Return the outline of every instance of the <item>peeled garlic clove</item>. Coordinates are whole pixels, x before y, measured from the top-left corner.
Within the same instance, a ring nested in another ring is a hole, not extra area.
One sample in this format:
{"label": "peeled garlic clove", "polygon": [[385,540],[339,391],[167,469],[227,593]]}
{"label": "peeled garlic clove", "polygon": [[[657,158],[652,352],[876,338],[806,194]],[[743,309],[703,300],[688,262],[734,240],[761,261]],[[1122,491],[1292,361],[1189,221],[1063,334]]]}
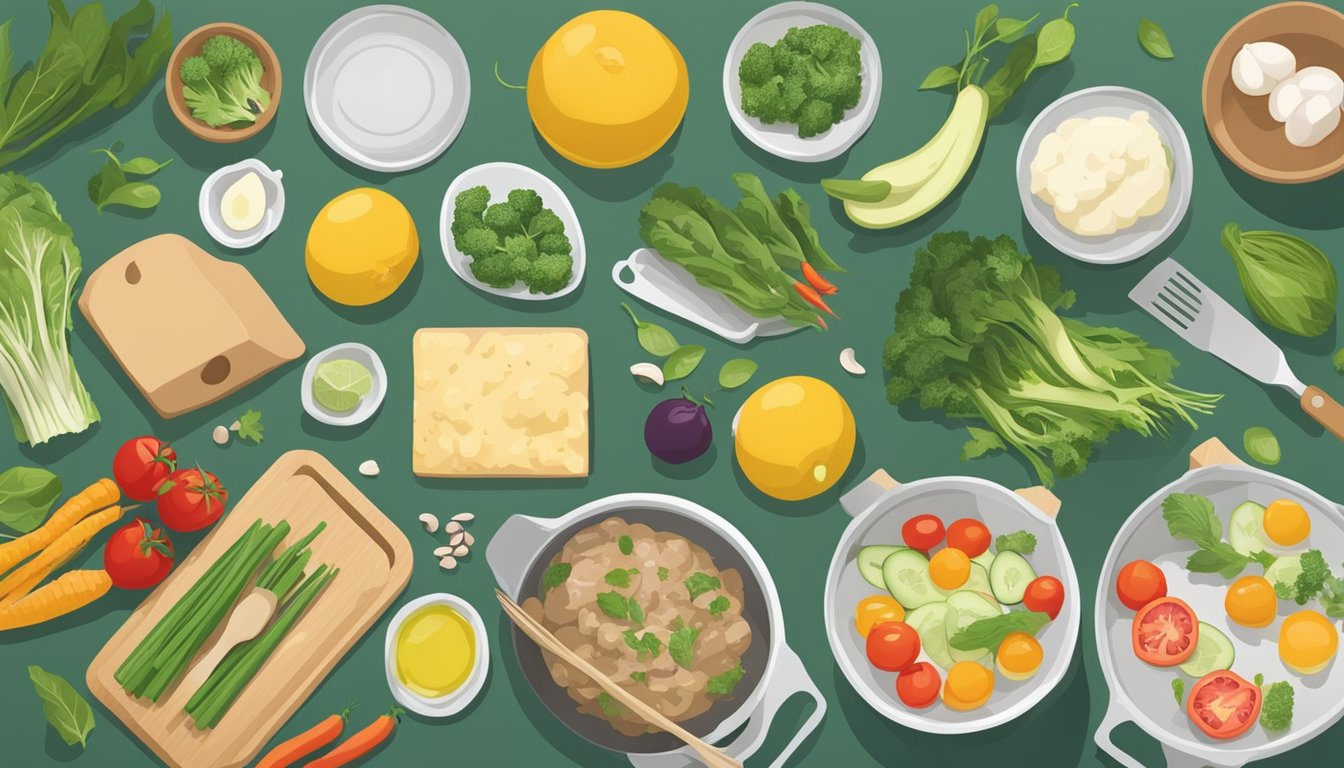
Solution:
{"label": "peeled garlic clove", "polygon": [[451,555],[440,558],[440,565],[443,570],[454,570],[457,566],[457,560],[452,556]]}
{"label": "peeled garlic clove", "polygon": [[221,425],[215,427],[212,432],[212,438],[215,443],[219,445],[224,445],[228,443],[230,438],[230,431],[225,427]]}
{"label": "peeled garlic clove", "polygon": [[840,354],[839,360],[842,369],[854,376],[862,376],[866,374],[866,370],[862,365],[857,362],[854,349],[846,347]]}
{"label": "peeled garlic clove", "polygon": [[469,548],[464,545],[460,545],[453,549],[451,554],[458,558],[462,558],[466,556],[469,552]]}
{"label": "peeled garlic clove", "polygon": [[358,470],[362,475],[369,477],[376,477],[380,472],[380,468],[377,462],[373,460],[366,460],[359,465]]}
{"label": "peeled garlic clove", "polygon": [[1331,104],[1327,96],[1318,94],[1306,100],[1291,116],[1285,125],[1285,136],[1290,143],[1298,147],[1310,147],[1316,145],[1337,128],[1340,122],[1341,113],[1339,108]]}
{"label": "peeled garlic clove", "polygon": [[642,378],[656,385],[661,386],[665,383],[663,373],[661,367],[652,363],[643,362],[635,364],[630,367],[630,373],[638,378]]}
{"label": "peeled garlic clove", "polygon": [[476,516],[472,513],[459,513],[452,516],[451,521],[464,523],[473,521]]}
{"label": "peeled garlic clove", "polygon": [[1257,96],[1265,95],[1271,91],[1276,83],[1267,78],[1262,67],[1255,57],[1249,45],[1244,45],[1233,59],[1231,71],[1232,80],[1237,89],[1246,95]]}
{"label": "peeled garlic clove", "polygon": [[468,532],[464,534],[464,543],[468,546],[474,546],[475,542],[475,537],[470,533]]}
{"label": "peeled garlic clove", "polygon": [[1344,81],[1339,74],[1329,68],[1317,66],[1312,66],[1303,69],[1293,78],[1306,100],[1318,95],[1324,96],[1332,107],[1339,108],[1344,102]]}
{"label": "peeled garlic clove", "polygon": [[445,532],[451,535],[463,530],[463,526],[458,521],[450,521],[445,527]]}
{"label": "peeled garlic clove", "polygon": [[1302,103],[1305,99],[1295,77],[1277,84],[1271,93],[1269,99],[1269,110],[1272,117],[1278,122],[1285,123]]}
{"label": "peeled garlic clove", "polygon": [[462,544],[465,538],[465,533],[461,531],[452,534],[449,539],[449,544],[454,547]]}
{"label": "peeled garlic clove", "polygon": [[438,532],[439,523],[435,515],[428,513],[421,513],[418,518],[428,533],[432,534]]}
{"label": "peeled garlic clove", "polygon": [[453,554],[453,546],[441,546],[434,549],[433,553],[436,558],[441,558],[449,556]]}

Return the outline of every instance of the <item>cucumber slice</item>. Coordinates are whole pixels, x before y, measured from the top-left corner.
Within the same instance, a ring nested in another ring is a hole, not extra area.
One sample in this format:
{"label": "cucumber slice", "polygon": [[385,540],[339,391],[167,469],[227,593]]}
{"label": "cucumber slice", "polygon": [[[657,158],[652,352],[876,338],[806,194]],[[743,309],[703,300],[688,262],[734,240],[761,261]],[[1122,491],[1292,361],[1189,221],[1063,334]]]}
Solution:
{"label": "cucumber slice", "polygon": [[910,612],[905,620],[919,635],[922,649],[931,661],[945,671],[954,663],[949,653],[945,624],[947,613],[946,603],[936,602],[927,604]]}
{"label": "cucumber slice", "polygon": [[1265,570],[1264,577],[1273,585],[1281,583],[1294,587],[1298,576],[1302,572],[1301,557],[1300,553],[1292,555],[1286,555],[1278,558]]}
{"label": "cucumber slice", "polygon": [[1180,665],[1181,671],[1194,678],[1200,678],[1214,671],[1230,669],[1235,659],[1235,650],[1233,645],[1225,634],[1212,625],[1201,621],[1199,625],[1198,641],[1193,655],[1184,663]]}
{"label": "cucumber slice", "polygon": [[966,661],[979,662],[990,655],[990,649],[960,650],[950,647],[950,640],[959,632],[979,620],[1000,615],[1002,610],[998,604],[974,591],[958,591],[951,595],[947,602],[945,625],[946,639],[949,643],[948,653],[954,662]]}
{"label": "cucumber slice", "polygon": [[902,549],[891,554],[884,561],[882,566],[884,585],[895,599],[907,610],[912,610],[933,602],[942,602],[945,596],[934,585],[929,577],[928,560],[920,553],[911,549]]}
{"label": "cucumber slice", "polygon": [[979,555],[971,559],[971,563],[979,564],[987,573],[995,556],[989,549]]}
{"label": "cucumber slice", "polygon": [[882,565],[886,558],[895,552],[907,548],[899,545],[875,545],[862,547],[857,556],[856,562],[859,572],[866,581],[877,588],[886,589],[886,585],[882,576]]}
{"label": "cucumber slice", "polygon": [[1015,605],[1021,603],[1026,590],[1031,581],[1035,579],[1037,574],[1025,558],[1017,552],[1005,551],[996,555],[989,572],[989,579],[994,597],[1003,605]]}
{"label": "cucumber slice", "polygon": [[1229,543],[1239,553],[1246,556],[1269,549],[1269,542],[1263,529],[1264,506],[1248,501],[1236,506],[1230,517],[1228,535]]}
{"label": "cucumber slice", "polygon": [[989,580],[988,569],[979,563],[972,561],[970,568],[970,573],[968,578],[964,585],[958,589],[988,594],[993,592]]}

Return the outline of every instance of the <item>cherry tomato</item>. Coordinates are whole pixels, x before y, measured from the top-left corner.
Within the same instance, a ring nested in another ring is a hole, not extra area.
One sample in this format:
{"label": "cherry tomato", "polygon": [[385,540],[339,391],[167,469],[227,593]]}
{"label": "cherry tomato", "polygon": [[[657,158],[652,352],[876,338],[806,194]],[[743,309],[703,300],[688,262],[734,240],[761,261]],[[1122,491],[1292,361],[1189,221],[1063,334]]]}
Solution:
{"label": "cherry tomato", "polygon": [[160,518],[169,529],[180,532],[192,532],[213,524],[225,512],[228,496],[227,490],[212,473],[194,468],[178,470],[171,474],[157,500],[157,506]]}
{"label": "cherry tomato", "polygon": [[969,518],[962,518],[953,522],[947,529],[947,542],[949,547],[959,549],[969,557],[973,558],[985,552],[989,548],[991,541],[990,531],[982,522]]}
{"label": "cherry tomato", "polygon": [[1174,597],[1164,597],[1155,600],[1141,608],[1134,618],[1132,625],[1132,643],[1135,654],[1141,661],[1157,666],[1173,666],[1185,663],[1194,652],[1198,641],[1198,621],[1193,610],[1184,601]]}
{"label": "cherry tomato", "polygon": [[1231,671],[1219,670],[1208,674],[1195,683],[1187,697],[1187,715],[1207,735],[1216,739],[1231,739],[1244,733],[1257,722],[1263,702],[1261,689]]}
{"label": "cherry tomato", "polygon": [[114,532],[104,547],[104,567],[115,586],[125,589],[145,589],[160,583],[171,570],[174,558],[173,546],[161,529],[152,528],[149,522],[140,517]]}
{"label": "cherry tomato", "polygon": [[1023,604],[1028,610],[1046,613],[1052,621],[1057,617],[1062,608],[1065,595],[1065,590],[1059,579],[1048,575],[1038,577],[1029,583],[1024,595]]}
{"label": "cherry tomato", "polygon": [[942,521],[936,516],[926,514],[913,517],[906,521],[902,528],[902,537],[906,545],[914,549],[927,553],[943,540],[945,531]]}
{"label": "cherry tomato", "polygon": [[869,633],[866,642],[866,650],[869,661],[879,669],[891,672],[899,672],[910,667],[916,660],[919,655],[921,646],[918,634],[910,625],[900,621],[892,621],[876,625]]}
{"label": "cherry tomato", "polygon": [[168,476],[176,470],[177,454],[167,443],[151,436],[142,436],[126,441],[118,450],[114,456],[112,471],[115,481],[128,498],[138,501],[147,502],[155,499],[159,487]]}
{"label": "cherry tomato", "polygon": [[1167,586],[1165,577],[1161,569],[1148,560],[1136,560],[1129,563],[1122,568],[1116,580],[1116,589],[1119,600],[1128,608],[1136,611],[1154,600],[1167,596]]}
{"label": "cherry tomato", "polygon": [[938,700],[942,682],[937,668],[929,662],[918,662],[900,672],[896,681],[896,692],[901,701],[909,707],[918,708],[928,707]]}

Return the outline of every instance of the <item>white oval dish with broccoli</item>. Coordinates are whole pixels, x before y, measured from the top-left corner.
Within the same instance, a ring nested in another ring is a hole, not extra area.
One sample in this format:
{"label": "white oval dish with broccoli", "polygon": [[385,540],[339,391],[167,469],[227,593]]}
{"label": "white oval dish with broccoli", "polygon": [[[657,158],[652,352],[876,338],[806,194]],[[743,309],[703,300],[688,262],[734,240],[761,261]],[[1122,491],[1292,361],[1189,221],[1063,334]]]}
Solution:
{"label": "white oval dish with broccoli", "polygon": [[809,2],[787,2],[766,9],[749,20],[736,35],[725,59],[722,89],[728,111],[738,130],[755,145],[778,157],[803,162],[822,162],[842,155],[868,130],[876,114],[881,90],[881,65],[877,47],[869,34],[847,14],[828,6]]}
{"label": "white oval dish with broccoli", "polygon": [[563,191],[548,178],[527,166],[496,161],[465,170],[449,185],[441,208],[440,229],[442,249],[452,270],[465,282],[483,292],[520,300],[543,300],[559,298],[572,292],[582,280],[586,261],[583,235],[576,213]]}

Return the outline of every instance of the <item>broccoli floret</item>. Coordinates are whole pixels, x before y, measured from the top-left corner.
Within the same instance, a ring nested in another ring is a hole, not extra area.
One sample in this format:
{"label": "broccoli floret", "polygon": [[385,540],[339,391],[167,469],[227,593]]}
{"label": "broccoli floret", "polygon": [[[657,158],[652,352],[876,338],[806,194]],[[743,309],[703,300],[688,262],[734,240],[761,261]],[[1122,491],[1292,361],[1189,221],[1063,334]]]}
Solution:
{"label": "broccoli floret", "polygon": [[564,234],[564,224],[552,210],[544,208],[531,218],[527,225],[527,232],[533,237],[539,237],[551,234]]}
{"label": "broccoli floret", "polygon": [[566,235],[562,233],[550,233],[542,236],[537,242],[537,249],[540,253],[547,254],[553,254],[568,255],[572,253],[572,246],[570,241]]}
{"label": "broccoli floret", "polygon": [[264,71],[259,59],[253,57],[253,61],[240,63],[227,76],[220,88],[221,92],[225,94],[227,99],[234,101],[255,115],[263,112],[270,106],[270,93],[260,84]]}
{"label": "broccoli floret", "polygon": [[207,39],[203,46],[201,55],[214,73],[218,76],[224,76],[241,66],[255,62],[260,65],[259,57],[244,43],[230,35],[220,34]]}
{"label": "broccoli floret", "polygon": [[739,78],[744,85],[749,84],[760,85],[765,83],[775,76],[775,65],[772,54],[772,48],[767,44],[758,42],[749,47],[739,64]]}
{"label": "broccoli floret", "polygon": [[798,125],[798,135],[805,138],[823,133],[842,119],[845,111],[857,105],[862,91],[861,64],[858,39],[841,29],[827,25],[790,28],[781,40],[773,46],[758,43],[749,48],[739,65],[743,112],[767,123],[788,122]]}
{"label": "broccoli floret", "polygon": [[543,204],[539,195],[531,189],[514,189],[508,193],[507,203],[517,211],[521,221],[528,221],[543,209]]}
{"label": "broccoli floret", "polygon": [[498,234],[487,227],[481,226],[470,229],[463,233],[458,247],[461,252],[475,260],[487,258],[497,253],[500,245],[500,240]]}
{"label": "broccoli floret", "polygon": [[512,234],[519,231],[522,225],[522,220],[517,211],[510,205],[506,203],[498,203],[490,205],[484,212],[483,220],[486,225],[502,236]]}
{"label": "broccoli floret", "polygon": [[553,294],[567,286],[572,276],[573,259],[568,255],[550,254],[545,254],[532,262],[524,277],[525,281],[531,293]]}
{"label": "broccoli floret", "polygon": [[486,186],[477,186],[462,191],[454,198],[454,207],[455,217],[466,215],[475,216],[478,220],[489,206],[490,193]]}
{"label": "broccoli floret", "polygon": [[502,253],[512,259],[516,260],[520,259],[529,262],[537,258],[538,254],[536,244],[531,238],[521,235],[512,235],[504,238],[502,246]]}
{"label": "broccoli floret", "polygon": [[1259,722],[1266,731],[1279,732],[1288,730],[1292,723],[1295,695],[1293,687],[1287,682],[1279,681],[1271,684],[1263,689],[1264,697]]}
{"label": "broccoli floret", "polygon": [[201,83],[208,79],[211,73],[210,66],[202,56],[192,56],[183,60],[179,70],[180,77],[184,83],[196,84]]}
{"label": "broccoli floret", "polygon": [[790,73],[783,77],[780,87],[780,105],[781,113],[788,121],[797,123],[798,119],[798,113],[809,98],[806,84],[807,80],[806,75],[799,73]]}
{"label": "broccoli floret", "polygon": [[486,258],[476,259],[471,262],[470,268],[476,279],[485,284],[495,288],[507,288],[512,286],[521,278],[521,273],[515,269],[513,260],[503,254],[497,254]]}
{"label": "broccoli floret", "polygon": [[803,104],[797,115],[798,134],[800,138],[808,138],[828,131],[835,121],[833,119],[833,110],[830,103],[816,99],[812,99]]}
{"label": "broccoli floret", "polygon": [[1292,599],[1299,605],[1305,605],[1320,593],[1326,581],[1333,576],[1320,550],[1312,549],[1300,555],[1299,560],[1301,569],[1292,585],[1278,583],[1274,585],[1277,593],[1284,599]]}
{"label": "broccoli floret", "polygon": [[745,114],[755,117],[768,124],[774,123],[786,118],[787,114],[782,105],[781,91],[782,77],[774,76],[761,85],[744,84],[742,89],[741,108]]}

